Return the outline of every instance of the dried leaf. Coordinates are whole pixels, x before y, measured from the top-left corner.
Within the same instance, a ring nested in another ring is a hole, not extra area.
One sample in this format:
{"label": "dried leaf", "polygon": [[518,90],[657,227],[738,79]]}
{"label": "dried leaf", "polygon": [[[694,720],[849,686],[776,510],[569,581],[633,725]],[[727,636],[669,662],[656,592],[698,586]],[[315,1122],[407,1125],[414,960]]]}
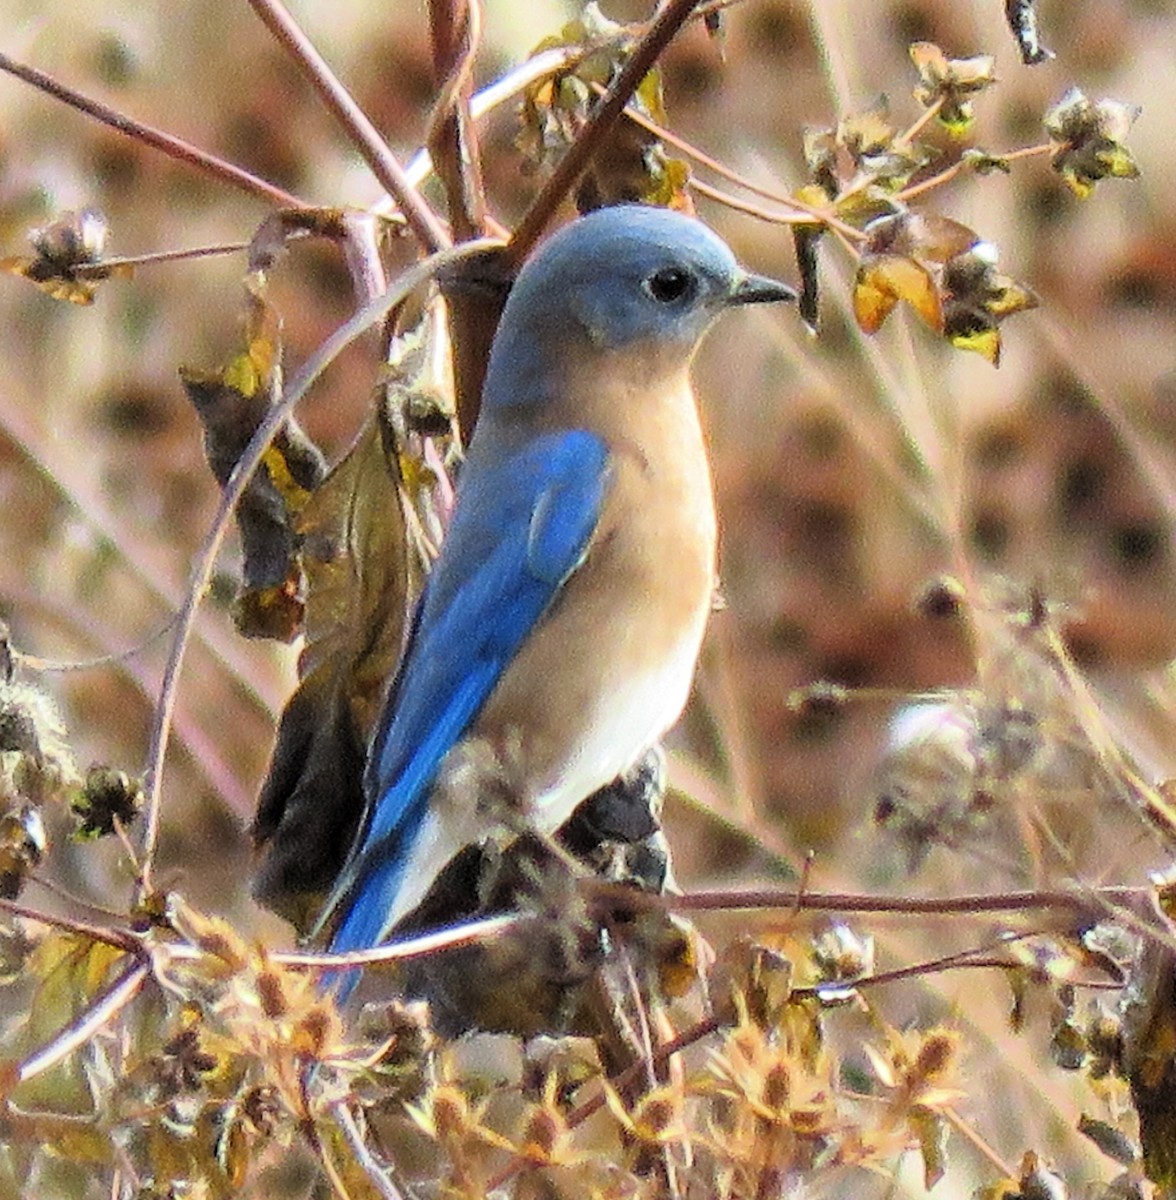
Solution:
{"label": "dried leaf", "polygon": [[1092,102],[1076,87],[1070,89],[1057,104],[1047,111],[1043,119],[1046,132],[1057,146],[1051,162],[1075,194],[1084,198],[1092,192],[1096,183],[1106,178],[1137,178],[1140,171],[1124,141],[1141,110],[1136,106],[1109,99]]}
{"label": "dried leaf", "polygon": [[[242,635],[290,640],[301,631],[303,614],[302,575],[295,519],[327,472],[321,454],[292,419],[280,429],[236,509],[243,550],[243,577],[233,614]],[[246,287],[246,348],[216,373],[181,368],[181,381],[203,424],[206,457],[218,482],[224,486],[243,451],[281,392],[280,319],[265,299],[263,279],[254,276]]]}
{"label": "dried leaf", "polygon": [[1084,1113],[1080,1116],[1077,1126],[1078,1131],[1092,1141],[1102,1153],[1125,1166],[1132,1166],[1139,1157],[1138,1149],[1126,1134],[1104,1121],[1093,1118]]}
{"label": "dried leaf", "polygon": [[1169,938],[1146,938],[1130,971],[1128,988],[1124,995],[1123,1040],[1123,1065],[1138,1118],[1143,1170],[1161,1195],[1176,1192],[1176,953]]}
{"label": "dried leaf", "polygon": [[919,73],[921,82],[914,90],[914,97],[927,108],[939,103],[938,121],[954,135],[959,136],[967,132],[973,122],[974,114],[970,97],[990,87],[995,81],[995,57],[985,54],[963,59],[949,59],[937,45],[929,42],[915,42],[910,48],[911,59]]}
{"label": "dried leaf", "polygon": [[114,277],[128,278],[133,274],[133,268],[125,263],[103,267],[101,263],[108,231],[106,217],[99,209],[88,207],[76,212],[67,211],[50,224],[32,231],[29,238],[34,252],[32,256],[13,256],[0,259],[0,269],[27,279],[55,299],[81,305],[92,305],[100,281]]}
{"label": "dried leaf", "polygon": [[911,1114],[908,1123],[917,1140],[924,1167],[924,1188],[930,1190],[944,1176],[947,1164],[946,1156],[949,1127],[947,1121],[937,1114],[927,1110],[917,1110]]}
{"label": "dried leaf", "polygon": [[[631,30],[604,17],[595,3],[588,3],[579,19],[565,25],[558,37],[543,40],[534,53],[557,47],[591,44],[592,51],[577,60],[569,70],[536,84],[526,92],[521,111],[521,129],[515,141],[533,170],[545,167],[560,157],[578,137],[600,101],[600,89],[608,87],[625,64],[636,41]],[[659,140],[634,122],[621,121],[598,146],[576,192],[576,204],[581,212],[619,203],[640,202],[692,212],[688,191],[689,169],[685,161],[670,157]],[[629,105],[660,126],[666,121],[660,70],[650,69],[634,92]]]}
{"label": "dried leaf", "polygon": [[942,328],[943,319],[938,290],[930,270],[914,259],[895,254],[883,254],[862,259],[855,281],[853,297],[854,314],[860,328],[868,334],[876,333],[897,303],[902,300],[910,304],[929,327],[938,331]]}
{"label": "dried leaf", "polygon": [[300,663],[301,683],[283,713],[267,778],[260,796],[252,837],[264,854],[253,885],[257,897],[302,928],[342,865],[363,809],[362,776],[366,744],[399,656],[407,611],[415,588],[405,530],[398,468],[386,451],[380,423],[374,418],[306,505],[297,524],[307,582],[305,629],[307,642]]}
{"label": "dried leaf", "polygon": [[[25,1011],[26,1018],[20,1041],[26,1053],[40,1050],[54,1041],[77,1019],[109,980],[113,967],[126,957],[121,949],[67,932],[53,929],[30,953],[26,962],[27,977],[34,981],[33,993]],[[21,1085],[19,1096],[25,1105],[43,1102],[57,1111],[65,1105],[82,1110],[89,1107],[89,1090],[84,1081],[78,1056],[70,1056],[54,1069]]]}
{"label": "dried leaf", "polygon": [[817,246],[824,231],[822,227],[805,224],[795,224],[792,228],[795,253],[801,284],[798,305],[800,316],[811,333],[816,334],[819,329],[819,283]]}

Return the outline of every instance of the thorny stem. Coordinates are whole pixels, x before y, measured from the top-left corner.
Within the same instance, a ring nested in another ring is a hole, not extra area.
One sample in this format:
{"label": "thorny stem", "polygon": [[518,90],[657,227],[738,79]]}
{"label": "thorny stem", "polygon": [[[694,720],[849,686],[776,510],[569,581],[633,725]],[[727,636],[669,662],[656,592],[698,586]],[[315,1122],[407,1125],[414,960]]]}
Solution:
{"label": "thorny stem", "polygon": [[400,277],[384,294],[367,304],[323,342],[309,358],[262,421],[225,484],[217,514],[199,552],[179,614],[155,713],[144,783],[146,810],[143,843],[143,866],[139,886],[144,894],[151,892],[151,874],[160,831],[163,765],[173,721],[180,673],[199,607],[210,581],[216,558],[229,528],[234,511],[274,437],[311,386],[342,351],[383,318],[417,288],[439,272],[472,255],[487,250],[487,241],[475,241],[431,256]]}
{"label": "thorny stem", "polygon": [[516,266],[525,258],[548,224],[555,210],[575,184],[604,139],[619,119],[635,91],[666,47],[689,17],[700,0],[668,0],[636,47],[606,96],[592,115],[579,136],[562,158],[516,229],[508,246],[507,256],[511,265]]}
{"label": "thorny stem", "polygon": [[414,234],[428,253],[435,253],[450,245],[449,236],[435,214],[408,179],[403,169],[374,126],[287,11],[278,0],[248,0],[251,7],[307,77],[327,107],[343,127],[379,182],[395,200]]}
{"label": "thorny stem", "polygon": [[0,52],[0,70],[12,75],[125,135],[162,152],[175,160],[188,164],[219,180],[277,206],[295,208],[309,207],[308,203],[295,195],[225,160],[195,147],[179,138],[133,119],[60,83],[45,73],[16,61]]}

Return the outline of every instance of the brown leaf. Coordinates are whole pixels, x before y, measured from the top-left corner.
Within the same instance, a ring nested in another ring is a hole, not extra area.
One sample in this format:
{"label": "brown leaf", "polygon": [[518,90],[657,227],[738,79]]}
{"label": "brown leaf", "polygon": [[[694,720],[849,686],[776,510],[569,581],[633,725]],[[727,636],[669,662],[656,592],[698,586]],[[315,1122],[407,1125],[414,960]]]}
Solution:
{"label": "brown leaf", "polygon": [[307,582],[305,629],[307,643],[300,663],[301,683],[284,711],[252,833],[263,855],[254,883],[255,896],[300,927],[306,927],[312,909],[340,870],[363,810],[362,776],[366,744],[398,661],[407,611],[416,589],[401,504],[399,471],[385,448],[381,424],[373,418],[347,454],[309,500],[297,524]]}
{"label": "brown leaf", "polygon": [[[238,505],[237,516],[243,551],[243,581],[233,609],[237,628],[245,636],[290,640],[301,631],[303,611],[300,541],[294,527],[296,517],[327,472],[321,454],[291,418],[279,431]],[[280,320],[265,299],[262,278],[253,276],[247,286],[246,347],[218,372],[209,373],[182,367],[181,381],[203,424],[206,457],[217,480],[223,487],[240,457],[281,390]]]}

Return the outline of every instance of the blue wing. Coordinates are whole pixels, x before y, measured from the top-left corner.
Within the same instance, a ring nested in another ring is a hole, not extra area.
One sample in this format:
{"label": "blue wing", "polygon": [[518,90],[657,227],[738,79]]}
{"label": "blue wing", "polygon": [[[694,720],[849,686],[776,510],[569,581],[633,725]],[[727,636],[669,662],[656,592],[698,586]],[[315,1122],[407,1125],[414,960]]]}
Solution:
{"label": "blue wing", "polygon": [[597,524],[607,488],[607,447],[596,435],[576,430],[546,435],[494,464],[470,461],[460,483],[456,511],[439,558],[427,584],[408,645],[369,758],[366,780],[369,808],[362,840],[335,893],[343,915],[330,944],[338,953],[372,946],[381,941],[411,847],[426,812],[430,789],[442,759],[469,727],[506,669],[567,578],[582,561]]}

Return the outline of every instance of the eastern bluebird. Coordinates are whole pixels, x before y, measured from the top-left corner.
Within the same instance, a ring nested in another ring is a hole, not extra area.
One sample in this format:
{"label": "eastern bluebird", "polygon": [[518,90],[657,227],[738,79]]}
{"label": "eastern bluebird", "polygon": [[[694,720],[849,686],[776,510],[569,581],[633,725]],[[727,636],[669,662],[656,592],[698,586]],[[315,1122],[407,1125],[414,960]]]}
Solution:
{"label": "eastern bluebird", "polygon": [[422,598],[369,755],[365,781],[367,808],[360,836],[327,910],[336,923],[330,949],[340,952],[378,945],[423,900],[438,874],[463,848],[524,827],[551,835],[585,799],[633,766],[675,723],[687,700],[716,582],[716,520],[708,460],[688,370],[698,342],[715,317],[729,306],[794,299],[790,287],[742,271],[727,245],[697,220],[667,210],[624,205],[595,211],[555,233],[523,267],[510,293],[491,349],[480,414],[460,475],[453,518]]}

